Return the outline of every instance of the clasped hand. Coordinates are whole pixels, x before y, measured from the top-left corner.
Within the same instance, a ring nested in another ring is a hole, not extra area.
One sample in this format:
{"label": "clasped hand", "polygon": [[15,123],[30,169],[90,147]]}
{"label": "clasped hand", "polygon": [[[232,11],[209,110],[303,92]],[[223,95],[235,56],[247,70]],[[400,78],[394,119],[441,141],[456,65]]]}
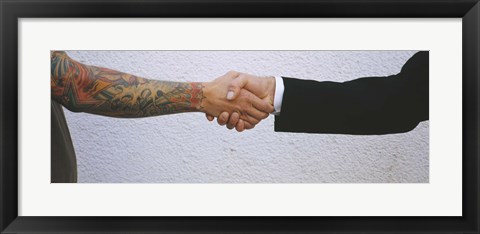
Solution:
{"label": "clasped hand", "polygon": [[268,117],[270,113],[274,111],[273,103],[275,90],[275,77],[260,77],[234,71],[231,71],[210,82],[203,83],[203,93],[204,97],[201,104],[201,110],[205,113],[208,120],[212,122],[216,116],[218,124],[222,125],[227,125],[227,129],[235,129],[240,132],[246,129],[251,129],[262,120]]}

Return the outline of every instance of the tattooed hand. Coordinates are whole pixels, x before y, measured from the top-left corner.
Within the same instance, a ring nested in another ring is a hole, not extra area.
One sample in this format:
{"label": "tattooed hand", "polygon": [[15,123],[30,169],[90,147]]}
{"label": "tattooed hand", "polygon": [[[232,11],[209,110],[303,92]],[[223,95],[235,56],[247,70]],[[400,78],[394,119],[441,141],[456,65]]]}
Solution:
{"label": "tattooed hand", "polygon": [[239,91],[235,100],[229,101],[226,97],[230,82],[237,77],[240,73],[230,72],[211,82],[200,83],[194,82],[174,82],[148,79],[125,73],[105,68],[83,64],[70,58],[65,52],[57,51],[51,51],[51,97],[71,111],[78,112],[84,112],[112,117],[131,118],[145,117],[186,112],[203,112],[216,117],[222,112],[237,113],[245,127],[251,128],[261,120],[267,117],[269,112],[273,111],[273,107],[270,102],[262,100],[246,90]]}
{"label": "tattooed hand", "polygon": [[[261,77],[248,74],[244,73],[234,73],[238,76],[231,81],[228,87],[228,93],[226,96],[228,100],[236,100],[247,90],[251,92],[256,96],[260,98],[265,102],[270,104],[272,108],[273,104],[275,92],[275,77]],[[248,124],[250,123],[244,123],[244,118],[240,117],[237,112],[225,111],[219,115],[217,120],[220,125],[224,125],[227,124],[227,128],[232,129],[235,127],[237,131],[241,132],[245,129],[249,129],[255,127]],[[207,119],[211,121],[215,118],[211,115],[207,114]],[[273,108],[269,109],[269,113],[273,112]]]}
{"label": "tattooed hand", "polygon": [[[240,78],[241,73],[231,71],[213,81],[208,83],[204,83],[204,87],[203,92],[204,98],[201,105],[203,109],[202,110],[209,116],[214,116],[219,117],[219,123],[227,120],[229,114],[236,113],[236,116],[240,119],[244,129],[252,128],[263,119],[268,118],[269,113],[273,112],[273,98],[267,95],[265,95],[258,97],[249,91],[242,89],[238,89],[234,100],[226,100],[227,93],[232,83],[235,80]],[[218,116],[223,112],[224,112],[223,116]],[[227,115],[226,119],[223,118]]]}

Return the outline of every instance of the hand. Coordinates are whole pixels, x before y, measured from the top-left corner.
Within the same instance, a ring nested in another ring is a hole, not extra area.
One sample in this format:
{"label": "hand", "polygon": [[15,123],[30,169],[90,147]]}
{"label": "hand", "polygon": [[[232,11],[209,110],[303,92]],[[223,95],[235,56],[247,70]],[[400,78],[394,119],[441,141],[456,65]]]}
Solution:
{"label": "hand", "polygon": [[[273,102],[268,101],[268,97],[263,100],[245,89],[240,89],[236,90],[231,85],[236,79],[240,78],[240,73],[231,71],[211,82],[203,83],[203,97],[200,110],[204,112],[210,117],[217,116],[218,119],[226,122],[230,113],[238,113],[234,116],[238,116],[237,122],[243,120],[239,127],[248,128],[253,128],[261,120],[267,117],[273,110]],[[227,100],[226,96],[229,90],[235,92],[235,99]],[[223,115],[222,112],[226,112]]]}
{"label": "hand", "polygon": [[[258,97],[267,102],[273,107],[273,104],[275,92],[275,77],[261,77],[248,74],[244,73],[240,73],[237,78],[233,79],[228,87],[227,98],[229,100],[234,100],[243,92],[241,91],[245,89],[251,92]],[[236,130],[240,132],[246,129],[250,129],[255,126],[244,122],[240,116],[235,112],[230,115],[228,112],[223,112],[218,116],[217,121],[221,125],[227,124],[227,128],[230,129],[236,128]],[[207,114],[207,118],[209,121],[213,121],[214,117]],[[272,108],[269,113],[273,112],[273,108]]]}

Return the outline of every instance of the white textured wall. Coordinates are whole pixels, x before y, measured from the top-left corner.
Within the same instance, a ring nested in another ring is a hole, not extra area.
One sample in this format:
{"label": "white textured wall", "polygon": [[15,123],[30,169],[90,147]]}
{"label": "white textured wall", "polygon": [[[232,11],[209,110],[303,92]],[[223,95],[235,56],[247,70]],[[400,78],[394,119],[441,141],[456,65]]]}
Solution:
{"label": "white textured wall", "polygon": [[[202,113],[189,113],[139,119],[120,119],[70,112],[65,109],[77,156],[79,182],[96,183],[122,182],[137,183],[153,182],[162,183],[351,183],[429,182],[429,122],[424,122],[411,132],[384,136],[361,136],[285,133],[273,132],[274,119],[272,115],[259,124],[255,129],[241,133],[230,131],[206,120]],[[278,75],[319,80],[344,81],[366,76],[382,76],[396,74],[415,51],[66,51],[71,57],[83,63],[106,67],[153,79],[181,81],[209,81],[232,69],[259,75]]]}

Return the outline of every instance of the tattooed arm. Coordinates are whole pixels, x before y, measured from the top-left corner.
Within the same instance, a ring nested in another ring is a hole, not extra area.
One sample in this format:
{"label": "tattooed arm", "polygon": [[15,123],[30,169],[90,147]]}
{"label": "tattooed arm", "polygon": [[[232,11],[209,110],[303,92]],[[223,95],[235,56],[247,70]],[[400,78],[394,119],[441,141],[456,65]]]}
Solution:
{"label": "tattooed arm", "polygon": [[225,99],[229,83],[239,75],[233,71],[211,82],[176,82],[153,80],[105,68],[82,64],[72,59],[64,52],[55,51],[51,53],[51,95],[54,100],[60,103],[68,109],[75,112],[85,112],[107,116],[128,118],[145,117],[186,112],[203,112],[217,117],[223,110],[230,113],[239,112],[242,119],[253,125],[267,117],[269,112],[273,112],[273,105],[266,100],[262,100],[245,90],[241,91],[239,100],[229,101]]}

